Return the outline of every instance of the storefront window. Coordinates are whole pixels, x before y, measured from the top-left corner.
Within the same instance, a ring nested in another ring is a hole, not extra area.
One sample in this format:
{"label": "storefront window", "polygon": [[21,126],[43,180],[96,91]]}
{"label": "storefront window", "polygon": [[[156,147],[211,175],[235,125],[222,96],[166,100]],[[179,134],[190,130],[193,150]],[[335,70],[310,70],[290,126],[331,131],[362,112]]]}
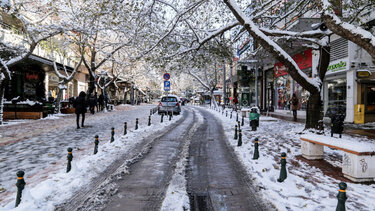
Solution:
{"label": "storefront window", "polygon": [[346,109],[346,79],[337,79],[329,81],[328,82],[328,108],[329,108],[336,107],[334,108],[341,107],[345,107]]}
{"label": "storefront window", "polygon": [[290,79],[288,75],[284,75],[286,76],[281,76],[276,79],[277,88],[278,96],[278,109],[283,109],[288,110],[290,106],[289,104],[290,96],[289,97],[290,89]]}
{"label": "storefront window", "polygon": [[366,102],[365,107],[366,105],[366,111],[369,112],[375,112],[375,85],[367,85],[366,96]]}
{"label": "storefront window", "polygon": [[306,110],[307,106],[307,102],[309,97],[309,92],[302,87],[302,86],[297,83],[295,85],[295,92],[299,101],[298,109],[301,110]]}

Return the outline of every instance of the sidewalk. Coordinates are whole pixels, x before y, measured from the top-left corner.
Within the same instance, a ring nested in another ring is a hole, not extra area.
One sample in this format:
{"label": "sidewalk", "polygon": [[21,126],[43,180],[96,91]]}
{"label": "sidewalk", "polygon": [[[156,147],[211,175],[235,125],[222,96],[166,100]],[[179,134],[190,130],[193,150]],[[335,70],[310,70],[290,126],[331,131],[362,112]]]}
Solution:
{"label": "sidewalk", "polygon": [[[348,123],[344,123],[344,133],[354,136],[365,136],[370,139],[375,139],[375,123],[368,123],[360,125],[361,124]],[[269,116],[284,120],[291,121],[293,121],[293,118],[292,111],[288,110],[276,110],[273,112],[269,112],[268,115]],[[297,114],[297,122],[301,123],[305,123],[306,119],[306,111],[298,111]],[[266,116],[267,116],[267,113],[261,113]]]}

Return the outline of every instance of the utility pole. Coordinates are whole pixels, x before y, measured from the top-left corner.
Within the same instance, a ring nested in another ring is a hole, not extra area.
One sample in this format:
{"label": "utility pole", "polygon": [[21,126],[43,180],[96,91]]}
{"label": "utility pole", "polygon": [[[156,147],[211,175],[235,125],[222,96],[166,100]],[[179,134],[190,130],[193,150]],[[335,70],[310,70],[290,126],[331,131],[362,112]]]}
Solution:
{"label": "utility pole", "polygon": [[258,89],[258,66],[256,66],[255,69],[255,104],[257,105],[255,105],[257,108],[259,104],[258,99],[258,94],[259,96]]}
{"label": "utility pole", "polygon": [[226,105],[226,73],[225,64],[225,60],[223,60],[223,98],[224,108]]}

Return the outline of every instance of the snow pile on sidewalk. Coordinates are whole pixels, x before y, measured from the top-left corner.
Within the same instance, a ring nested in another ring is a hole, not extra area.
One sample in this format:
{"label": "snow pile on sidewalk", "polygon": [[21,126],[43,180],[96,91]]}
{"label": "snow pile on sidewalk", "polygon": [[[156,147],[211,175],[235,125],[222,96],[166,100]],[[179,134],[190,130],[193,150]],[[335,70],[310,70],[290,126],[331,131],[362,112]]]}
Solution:
{"label": "snow pile on sidewalk", "polygon": [[[304,125],[280,120],[276,122],[260,121],[260,126],[257,131],[250,131],[248,119],[245,123],[245,126],[241,127],[243,131],[242,139],[243,143],[241,147],[237,147],[237,140],[234,140],[234,129],[236,118],[235,112],[232,119],[218,112],[209,109],[222,123],[229,143],[233,148],[240,161],[244,164],[254,184],[258,189],[264,198],[271,203],[274,208],[287,211],[292,210],[302,210],[306,211],[313,210],[335,210],[337,203],[338,183],[341,182],[331,177],[324,175],[321,170],[295,158],[301,154],[300,147],[299,133],[303,131]],[[348,182],[346,206],[348,210],[357,210],[366,211],[374,210],[375,204],[375,184],[367,185]],[[288,176],[286,180],[281,183],[277,182],[280,172],[280,168],[281,152],[287,152],[287,168]],[[341,162],[333,161],[328,161],[333,157],[341,157],[342,152],[325,147],[325,160],[336,165],[341,165]],[[259,139],[259,148],[260,156],[258,160],[253,160],[254,145],[253,141],[257,136]],[[350,138],[345,135],[342,138]]]}
{"label": "snow pile on sidewalk", "polygon": [[142,127],[137,130],[128,130],[128,134],[126,136],[120,135],[115,135],[115,140],[112,144],[108,141],[99,143],[98,153],[93,156],[93,146],[87,149],[82,153],[77,153],[73,152],[72,170],[68,173],[66,173],[66,161],[64,165],[60,165],[60,168],[53,172],[47,175],[43,181],[37,181],[37,183],[30,183],[26,180],[26,186],[23,192],[21,204],[16,208],[14,208],[15,193],[10,193],[7,198],[2,202],[7,202],[7,205],[2,204],[0,210],[54,210],[55,206],[62,203],[74,195],[75,192],[86,185],[90,184],[90,181],[106,169],[106,167],[119,158],[123,154],[129,152],[138,143],[144,138],[159,131],[165,130],[167,126],[179,120],[183,116],[181,115],[173,117],[172,121],[167,121],[149,126]]}

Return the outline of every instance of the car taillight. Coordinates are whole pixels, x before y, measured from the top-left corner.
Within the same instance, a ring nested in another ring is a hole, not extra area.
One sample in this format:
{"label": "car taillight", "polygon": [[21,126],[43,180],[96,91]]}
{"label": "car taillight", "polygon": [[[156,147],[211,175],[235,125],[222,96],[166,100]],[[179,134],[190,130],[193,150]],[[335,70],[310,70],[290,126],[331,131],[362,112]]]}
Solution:
{"label": "car taillight", "polygon": [[159,102],[159,106],[162,106],[162,104],[163,103]]}
{"label": "car taillight", "polygon": [[179,102],[178,103],[177,101],[176,106],[179,106]]}

